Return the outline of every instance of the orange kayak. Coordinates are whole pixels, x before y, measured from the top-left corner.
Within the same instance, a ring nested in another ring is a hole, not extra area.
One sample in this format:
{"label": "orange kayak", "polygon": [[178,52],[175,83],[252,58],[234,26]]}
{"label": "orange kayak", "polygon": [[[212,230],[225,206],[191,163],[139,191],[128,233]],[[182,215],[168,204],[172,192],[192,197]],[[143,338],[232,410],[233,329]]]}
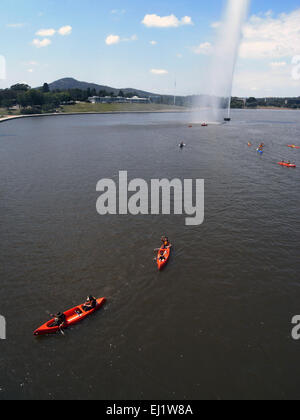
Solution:
{"label": "orange kayak", "polygon": [[[158,269],[161,270],[166,266],[169,260],[171,252],[171,248],[164,248],[164,246],[162,246],[159,251],[158,253],[157,260]],[[161,259],[161,251],[165,252],[164,253],[163,257],[165,258],[163,259]]]}
{"label": "orange kayak", "polygon": [[107,298],[101,298],[97,300],[97,304],[95,308],[89,311],[85,311],[83,308],[84,304],[76,307],[65,312],[66,320],[65,324],[60,327],[54,325],[54,319],[50,320],[35,331],[33,335],[38,336],[50,334],[54,334],[61,330],[61,329],[65,329],[80,322],[101,308],[105,302]]}
{"label": "orange kayak", "polygon": [[282,162],[278,162],[278,166],[279,165],[292,168],[296,168],[296,165],[294,164],[290,164]]}
{"label": "orange kayak", "polygon": [[289,148],[298,149],[300,149],[300,147],[295,145],[288,145]]}

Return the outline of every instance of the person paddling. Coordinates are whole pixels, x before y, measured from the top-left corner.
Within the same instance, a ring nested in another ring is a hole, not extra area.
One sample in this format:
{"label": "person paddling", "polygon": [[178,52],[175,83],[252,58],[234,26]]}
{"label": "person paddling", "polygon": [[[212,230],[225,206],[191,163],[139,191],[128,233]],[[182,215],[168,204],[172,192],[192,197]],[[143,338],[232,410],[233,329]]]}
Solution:
{"label": "person paddling", "polygon": [[159,260],[162,262],[166,260],[164,259],[166,259],[164,255],[164,251],[162,250],[160,253]]}
{"label": "person paddling", "polygon": [[162,237],[161,240],[163,244],[163,248],[166,249],[170,247],[171,247],[170,241],[169,241],[168,237],[164,236],[166,237]]}
{"label": "person paddling", "polygon": [[87,312],[95,308],[97,304],[97,302],[96,298],[90,295],[87,299],[87,300],[84,306],[83,305],[83,309]]}
{"label": "person paddling", "polygon": [[158,248],[154,249],[154,253],[155,252],[161,251],[164,255],[164,251],[162,250],[165,250],[172,247],[172,246],[168,238],[169,237],[163,236],[161,239],[162,243],[162,247],[160,248]]}
{"label": "person paddling", "polygon": [[60,328],[66,323],[66,317],[64,313],[59,312],[55,315],[51,315],[51,317],[54,317],[54,325],[52,326],[56,326]]}

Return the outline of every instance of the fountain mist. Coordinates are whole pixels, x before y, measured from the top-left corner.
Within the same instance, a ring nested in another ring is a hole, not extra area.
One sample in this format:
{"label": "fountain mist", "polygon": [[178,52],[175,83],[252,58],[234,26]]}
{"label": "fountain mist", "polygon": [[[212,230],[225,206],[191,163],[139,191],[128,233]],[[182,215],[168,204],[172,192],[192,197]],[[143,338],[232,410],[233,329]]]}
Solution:
{"label": "fountain mist", "polygon": [[195,122],[207,122],[220,123],[224,121],[224,117],[227,117],[227,109],[230,113],[230,109],[234,72],[240,44],[242,37],[242,28],[246,18],[250,0],[228,0],[228,2],[221,25],[218,32],[217,40],[215,45],[211,64],[208,68],[207,77],[205,80],[205,85],[208,90],[205,94],[195,100],[195,113],[194,118]]}

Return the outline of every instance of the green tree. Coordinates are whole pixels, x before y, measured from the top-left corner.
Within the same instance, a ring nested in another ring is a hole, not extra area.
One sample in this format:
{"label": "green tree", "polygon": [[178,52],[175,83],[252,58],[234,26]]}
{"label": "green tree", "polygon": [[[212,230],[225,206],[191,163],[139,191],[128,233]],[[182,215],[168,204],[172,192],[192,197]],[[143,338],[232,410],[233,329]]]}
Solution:
{"label": "green tree", "polygon": [[30,86],[29,86],[26,84],[16,84],[10,87],[12,88],[9,88],[13,91],[22,91],[26,92],[26,91],[30,90]]}
{"label": "green tree", "polygon": [[252,97],[251,97],[249,98],[248,98],[246,103],[247,107],[254,108],[258,106],[258,103],[256,98]]}
{"label": "green tree", "polygon": [[48,83],[44,83],[42,91],[44,92],[42,93],[49,93],[50,91],[50,89]]}
{"label": "green tree", "polygon": [[7,98],[2,101],[2,106],[8,110],[13,106],[15,105],[15,101],[13,99],[9,99]]}

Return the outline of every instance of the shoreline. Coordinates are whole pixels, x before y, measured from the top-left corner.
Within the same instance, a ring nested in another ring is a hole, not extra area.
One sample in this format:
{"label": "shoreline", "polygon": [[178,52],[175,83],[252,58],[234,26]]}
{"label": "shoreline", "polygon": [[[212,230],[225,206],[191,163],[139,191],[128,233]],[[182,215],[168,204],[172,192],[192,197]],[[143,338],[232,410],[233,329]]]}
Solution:
{"label": "shoreline", "polygon": [[[4,117],[0,117],[0,123],[8,122],[8,121],[27,118],[38,118],[60,116],[97,115],[105,115],[140,114],[163,113],[185,113],[192,112],[192,108],[191,110],[184,108],[183,110],[173,109],[164,110],[134,111],[118,111],[96,112],[83,112],[49,113],[42,114],[20,115],[5,115]],[[299,109],[282,108],[270,107],[258,107],[253,110],[255,110],[287,111],[300,111]],[[245,110],[244,108],[239,110]]]}
{"label": "shoreline", "polygon": [[21,115],[15,115],[0,117],[0,123],[18,119],[31,118],[53,117],[56,116],[63,116],[86,115],[98,115],[131,114],[139,114],[162,113],[185,113],[190,112],[187,110],[161,110],[157,111],[120,111],[98,112],[84,112],[62,113],[53,113],[43,114]]}

